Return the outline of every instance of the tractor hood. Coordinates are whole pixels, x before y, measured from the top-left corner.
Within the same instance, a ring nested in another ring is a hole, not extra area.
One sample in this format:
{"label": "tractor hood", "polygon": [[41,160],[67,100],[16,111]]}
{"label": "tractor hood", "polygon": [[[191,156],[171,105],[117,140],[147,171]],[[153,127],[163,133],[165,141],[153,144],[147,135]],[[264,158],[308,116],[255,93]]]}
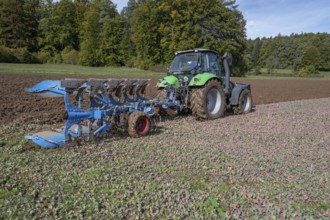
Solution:
{"label": "tractor hood", "polygon": [[171,76],[167,76],[162,79],[160,79],[156,86],[159,88],[164,88],[168,85],[172,85],[175,88],[179,88],[180,85],[179,80],[176,76],[170,75]]}

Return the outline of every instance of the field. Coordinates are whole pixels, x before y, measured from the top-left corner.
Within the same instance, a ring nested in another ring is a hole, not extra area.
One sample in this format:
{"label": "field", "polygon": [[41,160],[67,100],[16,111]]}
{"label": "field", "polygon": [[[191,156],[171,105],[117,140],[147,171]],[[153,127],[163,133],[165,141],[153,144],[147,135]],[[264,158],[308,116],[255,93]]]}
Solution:
{"label": "field", "polygon": [[[4,68],[0,68],[0,122],[0,219],[23,218],[49,218],[140,219],[166,219],[269,218],[290,219],[315,218],[326,219],[330,217],[330,183],[329,179],[330,143],[330,80],[309,80],[293,79],[269,80],[237,79],[233,80],[251,84],[255,106],[253,112],[247,115],[235,116],[228,114],[223,118],[214,121],[198,122],[191,116],[180,116],[160,122],[148,137],[133,139],[122,133],[115,133],[110,139],[84,145],[50,150],[45,150],[33,147],[23,139],[24,135],[33,133],[40,130],[56,128],[61,125],[64,108],[62,98],[47,99],[23,92],[23,88],[29,87],[44,79],[61,79],[65,77],[62,73],[30,74],[33,69],[24,74],[4,74]],[[146,75],[154,85],[160,75],[151,72]],[[124,77],[143,77],[143,73],[125,75]],[[147,93],[152,97],[156,90],[152,85]],[[91,74],[87,71],[83,78]],[[101,74],[97,77],[107,77]]]}
{"label": "field", "polygon": [[[294,69],[274,69],[268,70],[265,68],[261,68],[260,71],[259,75],[256,75],[254,69],[248,72],[247,74],[250,78],[261,79],[266,79],[271,77],[280,78],[301,78],[297,76],[296,76],[293,70]],[[310,78],[311,78],[330,79],[330,72],[328,71],[319,71],[319,74],[315,76],[311,76]]]}

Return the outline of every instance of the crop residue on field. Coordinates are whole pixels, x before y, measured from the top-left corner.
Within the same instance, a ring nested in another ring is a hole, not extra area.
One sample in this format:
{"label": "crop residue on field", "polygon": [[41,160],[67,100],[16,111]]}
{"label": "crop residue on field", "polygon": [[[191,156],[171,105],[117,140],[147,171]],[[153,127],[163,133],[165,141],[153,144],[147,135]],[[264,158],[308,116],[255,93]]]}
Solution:
{"label": "crop residue on field", "polygon": [[[124,134],[113,135],[109,140],[73,147],[48,150],[33,148],[22,152],[22,138],[24,133],[44,127],[37,123],[5,126],[1,129],[0,165],[0,218],[88,218],[162,218],[246,218],[267,217],[288,218],[329,218],[330,208],[329,202],[330,120],[330,98],[298,101],[256,106],[255,111],[247,115],[229,116],[214,121],[198,122],[189,116],[161,122],[151,135],[143,138],[133,139]],[[8,138],[14,131],[19,142],[11,144]]]}

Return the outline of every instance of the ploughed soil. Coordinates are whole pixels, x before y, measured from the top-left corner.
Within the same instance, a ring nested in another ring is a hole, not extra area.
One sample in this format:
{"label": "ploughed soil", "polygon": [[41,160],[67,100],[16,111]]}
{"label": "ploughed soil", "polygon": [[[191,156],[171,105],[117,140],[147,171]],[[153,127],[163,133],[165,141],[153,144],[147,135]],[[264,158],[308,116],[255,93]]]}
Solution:
{"label": "ploughed soil", "polygon": [[[63,121],[64,109],[64,105],[63,98],[45,98],[37,95],[24,92],[24,88],[29,88],[38,83],[44,80],[64,79],[64,76],[54,75],[31,75],[9,74],[0,74],[0,122],[2,126],[12,122],[21,123],[25,123],[32,120],[47,124],[55,123]],[[251,85],[254,105],[273,103],[306,99],[313,99],[326,97],[330,97],[330,80],[303,80],[295,79],[273,80],[255,80],[239,79],[234,81],[236,82],[247,83]],[[151,97],[155,95],[156,91],[155,85],[158,79],[151,79],[151,85],[148,87],[147,96]],[[80,77],[84,79],[89,77]]]}

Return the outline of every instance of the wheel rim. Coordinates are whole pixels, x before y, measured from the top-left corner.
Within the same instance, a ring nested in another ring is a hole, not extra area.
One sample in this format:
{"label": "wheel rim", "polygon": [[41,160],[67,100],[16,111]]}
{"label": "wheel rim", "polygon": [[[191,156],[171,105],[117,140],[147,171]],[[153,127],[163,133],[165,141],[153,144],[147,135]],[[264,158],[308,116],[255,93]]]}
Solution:
{"label": "wheel rim", "polygon": [[147,117],[139,117],[136,123],[136,131],[138,134],[142,134],[142,135],[144,134],[148,131],[149,127],[149,121]]}
{"label": "wheel rim", "polygon": [[207,109],[209,113],[213,115],[218,113],[221,107],[221,97],[220,92],[217,88],[213,88],[209,90],[207,96]]}
{"label": "wheel rim", "polygon": [[249,111],[249,109],[251,105],[251,99],[249,95],[245,94],[242,99],[241,102],[242,110],[245,112]]}

